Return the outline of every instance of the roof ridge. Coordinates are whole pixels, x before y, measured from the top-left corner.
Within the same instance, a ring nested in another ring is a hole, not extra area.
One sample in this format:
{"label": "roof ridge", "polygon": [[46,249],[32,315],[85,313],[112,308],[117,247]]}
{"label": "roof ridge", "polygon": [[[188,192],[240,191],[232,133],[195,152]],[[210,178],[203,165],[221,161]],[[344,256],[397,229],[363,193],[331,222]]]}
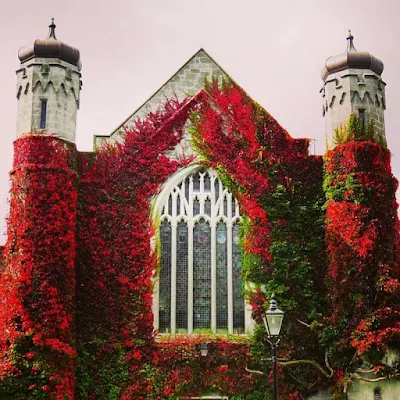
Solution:
{"label": "roof ridge", "polygon": [[113,130],[108,134],[98,134],[94,135],[94,149],[96,144],[96,138],[110,138],[120,130],[122,126],[124,126],[127,122],[133,118],[135,114],[139,111],[148,103],[176,76],[197,56],[202,52],[213,62],[218,69],[220,69],[223,74],[230,78],[229,74],[215,61],[203,47],[202,47],[194,53],[183,65],[154,92],[142,103],[126,118]]}

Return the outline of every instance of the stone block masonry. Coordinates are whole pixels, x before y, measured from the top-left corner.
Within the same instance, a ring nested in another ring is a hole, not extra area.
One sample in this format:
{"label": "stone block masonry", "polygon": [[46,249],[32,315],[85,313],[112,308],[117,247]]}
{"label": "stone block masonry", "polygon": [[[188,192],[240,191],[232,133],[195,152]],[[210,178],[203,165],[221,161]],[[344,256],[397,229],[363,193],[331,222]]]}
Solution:
{"label": "stone block masonry", "polygon": [[75,143],[76,120],[79,103],[79,96],[81,85],[81,75],[77,67],[58,59],[48,59],[34,58],[21,64],[21,68],[17,72],[17,91],[18,107],[17,130],[17,138],[26,133],[33,132],[41,132],[55,135],[70,142]]}
{"label": "stone block masonry", "polygon": [[110,135],[100,136],[95,136],[94,141],[95,148],[99,147],[104,141],[108,142],[119,141],[122,133],[124,133],[124,127],[128,127],[132,125],[135,120],[139,118],[144,118],[149,112],[154,111],[164,102],[166,98],[171,98],[176,94],[179,100],[183,100],[184,97],[194,95],[203,88],[205,78],[214,76],[219,77],[227,77],[226,73],[202,48],[156,92],[141,106],[135,111],[116,129]]}
{"label": "stone block masonry", "polygon": [[350,114],[354,113],[357,117],[358,115],[366,126],[370,120],[374,121],[376,131],[385,137],[384,112],[386,108],[385,91],[386,84],[382,81],[381,77],[370,70],[360,69],[348,69],[346,70],[337,72],[330,74],[321,91],[323,98],[323,113],[325,120],[327,142],[331,147],[336,128],[346,126]]}

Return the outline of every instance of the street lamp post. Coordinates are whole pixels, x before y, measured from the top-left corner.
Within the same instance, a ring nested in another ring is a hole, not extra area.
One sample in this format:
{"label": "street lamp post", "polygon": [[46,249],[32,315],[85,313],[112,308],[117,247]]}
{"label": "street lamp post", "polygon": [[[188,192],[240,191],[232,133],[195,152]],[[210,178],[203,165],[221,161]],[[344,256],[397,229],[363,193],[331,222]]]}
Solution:
{"label": "street lamp post", "polygon": [[200,353],[202,357],[207,357],[208,353],[208,347],[206,343],[204,343],[199,346]]}
{"label": "street lamp post", "polygon": [[273,297],[270,301],[270,305],[268,310],[264,312],[263,318],[264,324],[267,332],[268,338],[268,342],[270,343],[272,350],[273,373],[274,387],[274,400],[278,400],[278,382],[277,359],[277,346],[280,340],[279,336],[281,328],[284,315],[284,312],[278,308],[276,300]]}

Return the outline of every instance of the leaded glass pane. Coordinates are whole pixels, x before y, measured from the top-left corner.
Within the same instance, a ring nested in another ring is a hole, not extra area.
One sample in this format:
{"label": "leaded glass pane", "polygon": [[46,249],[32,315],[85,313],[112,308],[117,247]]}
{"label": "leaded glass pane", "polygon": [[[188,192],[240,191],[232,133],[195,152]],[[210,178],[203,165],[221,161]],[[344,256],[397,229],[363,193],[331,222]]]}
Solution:
{"label": "leaded glass pane", "polygon": [[176,207],[176,215],[178,216],[180,215],[181,203],[180,197],[178,194],[177,198]]}
{"label": "leaded glass pane", "polygon": [[172,215],[172,197],[170,194],[168,201],[168,215]]}
{"label": "leaded glass pane", "polygon": [[195,192],[199,192],[200,190],[200,174],[198,173],[196,173],[193,178],[193,189]]}
{"label": "leaded glass pane", "polygon": [[194,272],[193,287],[193,314],[194,319],[193,324],[194,328],[210,329],[211,325],[211,231],[209,226],[203,218],[194,226],[193,245],[193,268]]}
{"label": "leaded glass pane", "polygon": [[181,221],[177,227],[177,280],[176,303],[176,329],[187,331],[188,305],[188,228],[185,222]]}
{"label": "leaded glass pane", "polygon": [[190,181],[188,177],[186,180],[185,178],[185,197],[188,202],[189,200],[189,187]]}
{"label": "leaded glass pane", "polygon": [[160,332],[165,332],[170,328],[171,312],[171,224],[166,220],[164,220],[161,225],[160,229],[161,251],[160,279],[159,284],[159,328]]}
{"label": "leaded glass pane", "polygon": [[211,200],[208,198],[207,198],[204,203],[204,212],[206,215],[211,217]]}
{"label": "leaded glass pane", "polygon": [[219,187],[219,180],[217,179],[216,178],[214,182],[215,194],[215,200],[218,201],[220,192]]}
{"label": "leaded glass pane", "polygon": [[232,232],[232,255],[233,263],[232,267],[233,283],[233,328],[238,332],[243,332],[245,325],[245,312],[244,301],[242,296],[241,263],[241,250],[240,245],[239,224],[237,223],[233,225]]}
{"label": "leaded glass pane", "polygon": [[219,222],[216,228],[216,285],[217,289],[216,298],[216,307],[217,313],[216,317],[217,321],[217,329],[227,329],[228,325],[228,292],[227,269],[227,229],[225,223]]}
{"label": "leaded glass pane", "polygon": [[223,204],[224,208],[224,216],[228,216],[228,204],[226,196],[225,195]]}
{"label": "leaded glass pane", "polygon": [[198,199],[196,198],[193,202],[193,216],[197,216],[200,212],[200,203]]}
{"label": "leaded glass pane", "polygon": [[211,180],[209,174],[207,174],[209,173],[205,174],[204,179],[204,191],[206,192],[210,192],[211,190]]}
{"label": "leaded glass pane", "polygon": [[236,202],[235,198],[232,197],[232,217],[235,217],[236,215]]}

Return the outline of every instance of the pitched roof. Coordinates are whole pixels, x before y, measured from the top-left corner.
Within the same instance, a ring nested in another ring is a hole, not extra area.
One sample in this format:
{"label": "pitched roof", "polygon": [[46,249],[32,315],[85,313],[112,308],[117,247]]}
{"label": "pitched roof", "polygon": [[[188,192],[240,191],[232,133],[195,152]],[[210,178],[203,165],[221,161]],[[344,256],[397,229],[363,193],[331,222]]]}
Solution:
{"label": "pitched roof", "polygon": [[154,110],[167,98],[171,98],[175,95],[181,100],[188,95],[192,96],[201,90],[203,87],[205,77],[218,76],[228,77],[228,75],[223,69],[204,49],[200,49],[168,80],[146,101],[140,106],[130,115],[113,131],[108,135],[94,135],[94,149],[98,148],[104,141],[108,142],[112,142],[120,139],[125,127],[129,126],[136,119],[145,117],[145,115]]}

